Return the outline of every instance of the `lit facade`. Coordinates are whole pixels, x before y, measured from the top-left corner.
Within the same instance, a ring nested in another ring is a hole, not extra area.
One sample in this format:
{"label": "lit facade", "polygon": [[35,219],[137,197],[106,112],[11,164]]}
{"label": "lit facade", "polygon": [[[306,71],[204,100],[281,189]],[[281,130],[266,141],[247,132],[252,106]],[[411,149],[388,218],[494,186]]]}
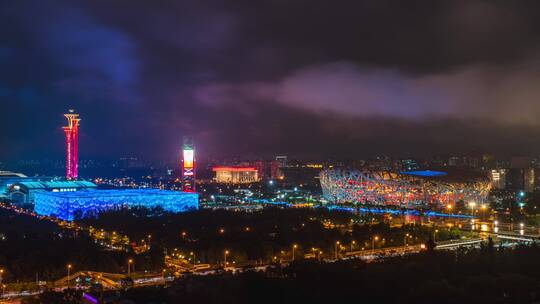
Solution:
{"label": "lit facade", "polygon": [[69,180],[74,180],[78,178],[78,148],[79,126],[80,119],[78,114],[74,113],[71,109],[68,114],[64,114],[68,121],[68,125],[63,127],[66,139],[66,178]]}
{"label": "lit facade", "polygon": [[506,176],[507,170],[505,169],[494,169],[490,171],[490,178],[493,188],[498,189],[504,189],[506,186]]}
{"label": "lit facade", "polygon": [[479,177],[459,179],[455,179],[443,172],[433,171],[392,172],[384,171],[331,169],[322,171],[320,175],[320,180],[324,198],[330,202],[343,203],[349,202],[353,203],[383,205],[393,205],[403,207],[409,207],[444,206],[448,204],[454,204],[459,201],[470,202],[468,201],[484,202],[491,188],[491,184],[488,179]]}
{"label": "lit facade", "polygon": [[30,180],[26,181],[18,182],[11,185],[8,190],[9,197],[16,206],[34,205],[34,197],[35,193],[40,191],[57,192],[70,192],[97,188],[97,185],[91,182],[85,181],[35,181]]}
{"label": "lit facade", "polygon": [[195,153],[193,141],[192,137],[183,137],[182,166],[182,188],[184,192],[196,192],[195,181]]}
{"label": "lit facade", "polygon": [[258,182],[259,178],[257,169],[253,167],[214,167],[213,170],[215,173],[215,181],[219,183],[230,183],[237,184]]}
{"label": "lit facade", "polygon": [[124,190],[86,190],[71,192],[57,192],[37,191],[34,195],[35,204],[34,211],[38,214],[48,216],[54,216],[66,220],[73,220],[76,215],[84,216],[105,210],[126,207],[140,207],[151,208],[160,207],[165,211],[175,213],[198,209],[198,194],[166,190],[152,189],[128,189]]}

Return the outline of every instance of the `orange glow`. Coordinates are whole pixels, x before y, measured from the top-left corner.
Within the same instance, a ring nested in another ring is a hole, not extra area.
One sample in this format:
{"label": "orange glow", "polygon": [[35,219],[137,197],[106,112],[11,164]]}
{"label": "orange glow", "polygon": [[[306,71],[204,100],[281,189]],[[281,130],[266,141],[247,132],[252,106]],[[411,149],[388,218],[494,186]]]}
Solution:
{"label": "orange glow", "polygon": [[183,150],[183,164],[184,168],[189,169],[193,168],[194,166],[193,162],[194,158],[194,151],[192,150]]}

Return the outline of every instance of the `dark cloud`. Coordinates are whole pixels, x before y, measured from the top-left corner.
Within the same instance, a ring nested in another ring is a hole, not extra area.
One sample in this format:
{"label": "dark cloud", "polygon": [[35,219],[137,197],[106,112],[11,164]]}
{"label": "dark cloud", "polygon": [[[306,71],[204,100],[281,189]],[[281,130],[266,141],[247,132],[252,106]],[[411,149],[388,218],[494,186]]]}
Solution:
{"label": "dark cloud", "polygon": [[0,4],[0,25],[2,29],[0,44],[0,127],[2,131],[0,158],[62,157],[62,112],[75,107],[82,115],[81,157],[115,158],[121,155],[134,154],[149,158],[175,159],[183,135],[195,135],[202,156],[215,157],[238,155],[254,156],[282,153],[313,157],[358,157],[380,153],[398,155],[481,152],[518,153],[538,153],[540,146],[534,139],[539,135],[539,80],[540,4],[536,1],[425,0],[331,1],[197,1],[41,1],[6,1]]}
{"label": "dark cloud", "polygon": [[428,121],[451,118],[460,119],[480,119],[507,124],[538,124],[537,118],[540,114],[540,105],[537,101],[540,91],[536,85],[540,80],[540,64],[539,60],[530,60],[502,67],[479,65],[472,65],[462,69],[456,69],[451,72],[416,75],[407,74],[394,69],[380,69],[366,68],[345,62],[332,63],[300,69],[278,80],[269,82],[213,83],[196,88],[194,95],[199,102],[210,106],[220,102],[228,103],[239,98],[246,100],[259,100],[264,99],[314,112],[329,111],[345,115],[354,115],[360,118],[366,118],[377,116],[418,121]]}

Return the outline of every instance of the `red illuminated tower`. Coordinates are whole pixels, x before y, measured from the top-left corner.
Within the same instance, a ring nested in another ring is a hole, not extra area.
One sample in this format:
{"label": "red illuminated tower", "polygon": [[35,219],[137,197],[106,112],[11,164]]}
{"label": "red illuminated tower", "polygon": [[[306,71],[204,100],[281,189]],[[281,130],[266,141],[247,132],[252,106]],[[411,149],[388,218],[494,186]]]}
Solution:
{"label": "red illuminated tower", "polygon": [[192,137],[183,137],[183,148],[182,171],[182,187],[184,192],[195,192],[195,163],[193,139]]}
{"label": "red illuminated tower", "polygon": [[70,109],[68,114],[64,114],[68,121],[68,125],[63,127],[65,133],[66,139],[66,178],[69,180],[73,180],[78,178],[78,145],[79,123],[80,119],[78,114],[74,113],[74,110]]}

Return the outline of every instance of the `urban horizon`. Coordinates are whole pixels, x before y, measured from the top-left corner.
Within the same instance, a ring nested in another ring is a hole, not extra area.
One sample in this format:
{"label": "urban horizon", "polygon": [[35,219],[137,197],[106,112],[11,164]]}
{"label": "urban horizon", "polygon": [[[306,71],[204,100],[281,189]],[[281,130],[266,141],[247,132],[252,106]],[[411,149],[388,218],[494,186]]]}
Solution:
{"label": "urban horizon", "polygon": [[540,2],[492,0],[372,0],[220,1],[212,0],[116,1],[31,0],[0,2],[0,131],[0,304],[307,303],[317,304],[338,303],[540,303],[540,86]]}

